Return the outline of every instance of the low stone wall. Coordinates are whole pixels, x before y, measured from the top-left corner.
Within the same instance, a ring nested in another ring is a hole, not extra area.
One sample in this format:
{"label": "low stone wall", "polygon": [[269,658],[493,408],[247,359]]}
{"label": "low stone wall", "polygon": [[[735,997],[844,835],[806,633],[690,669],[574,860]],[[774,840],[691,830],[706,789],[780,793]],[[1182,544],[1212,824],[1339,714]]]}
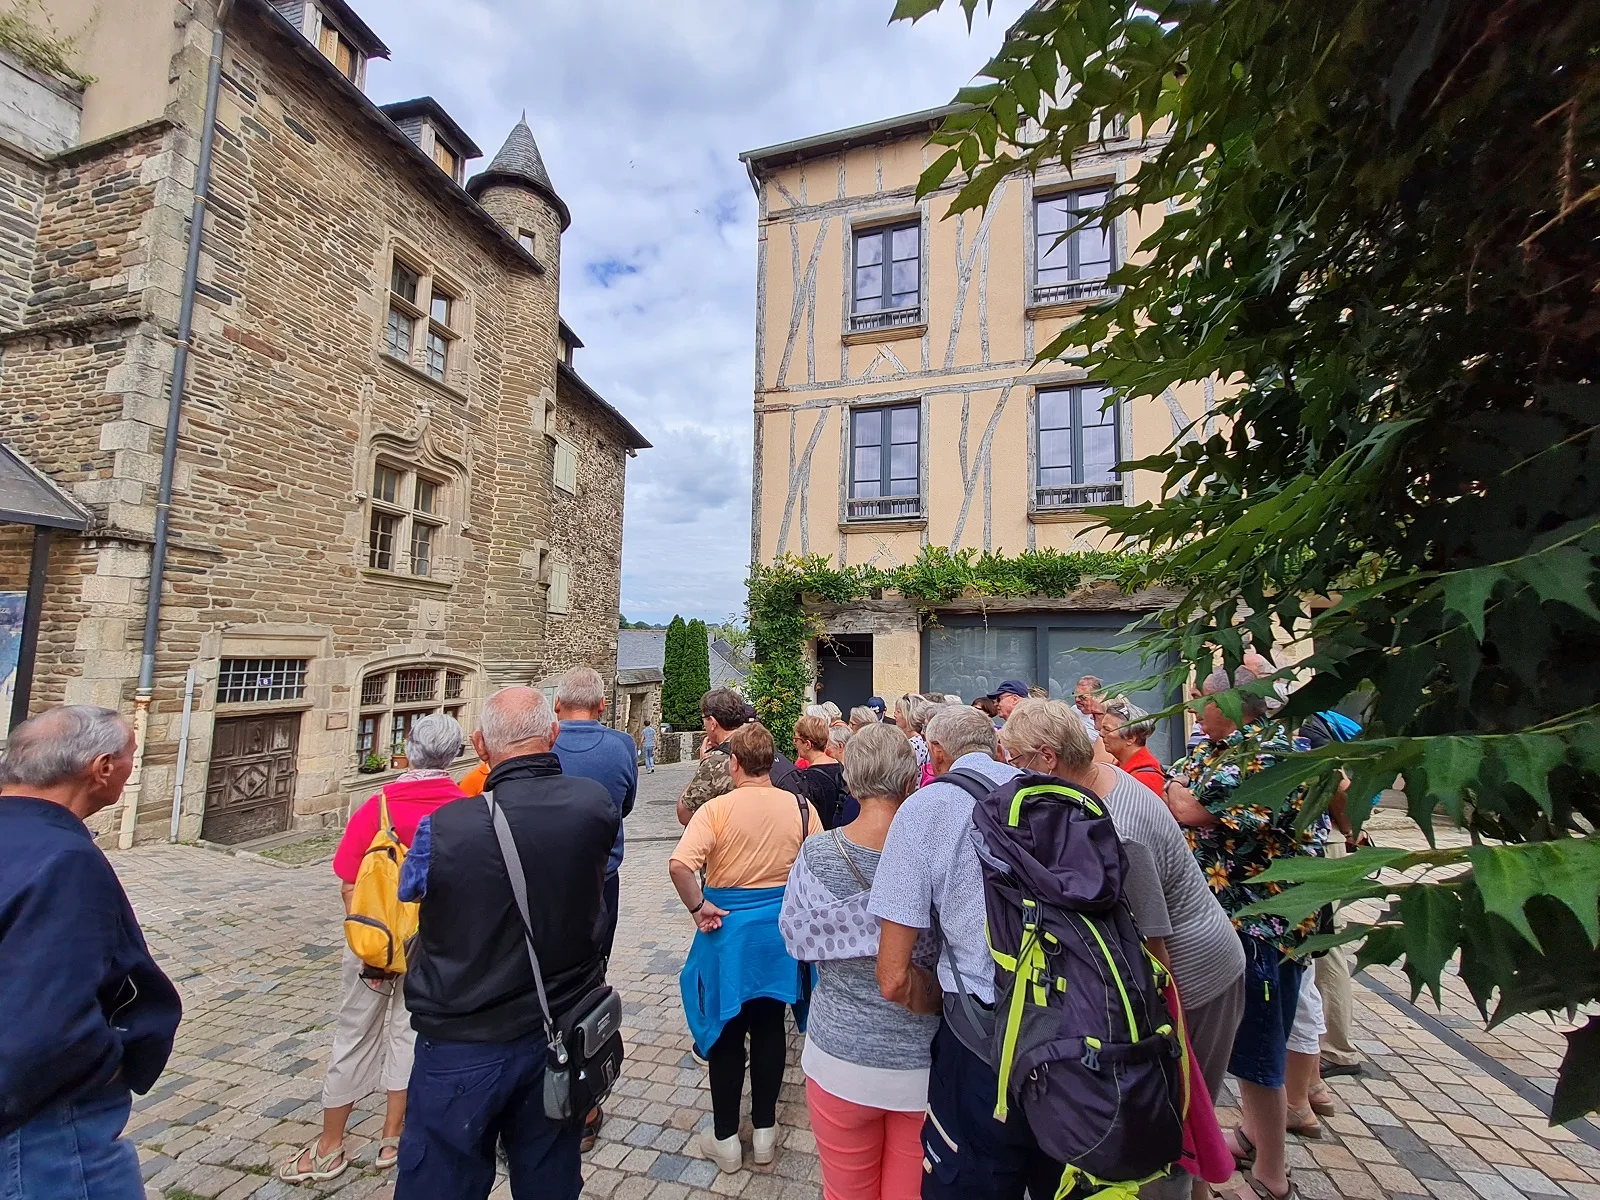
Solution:
{"label": "low stone wall", "polygon": [[658,764],[666,764],[693,761],[698,740],[703,735],[696,733],[658,733],[656,760]]}

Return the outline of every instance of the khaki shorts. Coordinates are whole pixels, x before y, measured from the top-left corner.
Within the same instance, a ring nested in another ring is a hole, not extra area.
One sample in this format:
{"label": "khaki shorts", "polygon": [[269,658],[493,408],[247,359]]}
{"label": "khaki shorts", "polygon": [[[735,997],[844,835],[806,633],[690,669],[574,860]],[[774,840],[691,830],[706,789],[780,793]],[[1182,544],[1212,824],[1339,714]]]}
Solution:
{"label": "khaki shorts", "polygon": [[374,1091],[405,1091],[409,1085],[416,1037],[404,1001],[403,977],[385,983],[381,992],[371,989],[361,978],[362,961],[345,946],[341,962],[341,985],[337,1021],[322,1098],[323,1108],[335,1108],[354,1103]]}

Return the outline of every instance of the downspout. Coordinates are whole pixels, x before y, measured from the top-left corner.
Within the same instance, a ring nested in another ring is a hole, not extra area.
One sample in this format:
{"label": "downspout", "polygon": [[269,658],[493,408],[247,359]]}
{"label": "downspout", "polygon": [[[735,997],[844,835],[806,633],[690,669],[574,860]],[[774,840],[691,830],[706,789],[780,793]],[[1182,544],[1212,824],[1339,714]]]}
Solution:
{"label": "downspout", "polygon": [[134,769],[125,793],[118,845],[125,850],[133,845],[141,793],[150,709],[154,691],[155,659],[168,544],[169,522],[181,413],[186,386],[197,281],[211,173],[226,25],[234,0],[219,0],[209,62],[200,151],[196,170],[185,272],[180,300],[179,323],[170,385],[138,685],[135,698],[134,725],[137,745]]}

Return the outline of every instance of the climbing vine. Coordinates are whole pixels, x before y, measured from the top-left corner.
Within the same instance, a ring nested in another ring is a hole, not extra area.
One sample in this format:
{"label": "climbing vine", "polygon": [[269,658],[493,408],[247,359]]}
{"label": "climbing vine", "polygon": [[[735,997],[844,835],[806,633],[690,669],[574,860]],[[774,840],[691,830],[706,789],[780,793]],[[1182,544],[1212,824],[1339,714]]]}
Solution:
{"label": "climbing vine", "polygon": [[1061,598],[1092,582],[1113,582],[1129,591],[1161,576],[1150,554],[1097,551],[1030,550],[1013,557],[987,552],[926,547],[914,561],[891,569],[862,564],[836,568],[823,556],[782,556],[769,565],[755,564],[748,582],[748,622],[756,662],[746,684],[759,717],[783,744],[802,711],[805,692],[812,682],[806,658],[806,642],[822,632],[819,623],[805,611],[804,598],[840,605],[895,592],[924,610],[970,593],[981,596]]}

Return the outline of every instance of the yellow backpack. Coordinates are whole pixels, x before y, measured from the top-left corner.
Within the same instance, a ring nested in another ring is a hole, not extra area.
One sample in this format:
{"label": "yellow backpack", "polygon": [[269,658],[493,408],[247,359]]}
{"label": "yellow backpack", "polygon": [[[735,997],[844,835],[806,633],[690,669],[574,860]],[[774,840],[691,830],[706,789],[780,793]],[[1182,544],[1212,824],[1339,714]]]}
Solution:
{"label": "yellow backpack", "polygon": [[345,921],[346,940],[351,950],[369,967],[396,974],[406,970],[406,947],[418,931],[419,903],[403,903],[398,896],[400,874],[407,852],[391,824],[385,791],[380,790],[379,827],[362,859]]}

